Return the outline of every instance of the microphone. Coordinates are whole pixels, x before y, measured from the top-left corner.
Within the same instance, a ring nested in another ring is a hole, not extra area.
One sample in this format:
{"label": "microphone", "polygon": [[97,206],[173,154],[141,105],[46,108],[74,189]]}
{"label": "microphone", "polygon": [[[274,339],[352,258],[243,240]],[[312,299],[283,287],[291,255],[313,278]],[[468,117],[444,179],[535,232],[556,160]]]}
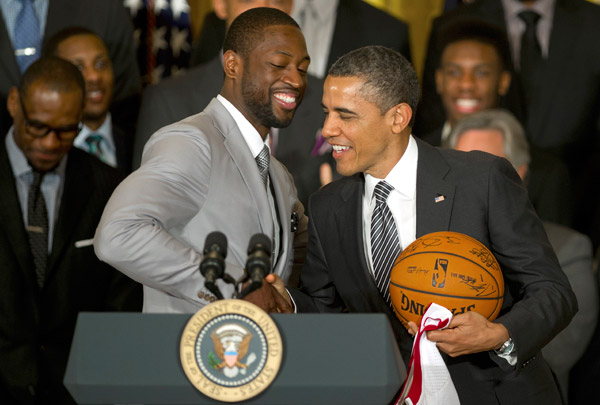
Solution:
{"label": "microphone", "polygon": [[227,240],[225,235],[218,231],[214,231],[207,236],[203,252],[204,257],[203,258],[200,265],[200,271],[205,279],[205,287],[215,295],[219,299],[224,299],[216,283],[217,278],[223,278],[225,265],[224,260],[227,255]]}
{"label": "microphone", "polygon": [[248,250],[248,257],[246,263],[246,270],[249,275],[250,283],[246,286],[242,292],[242,297],[255,290],[261,287],[265,276],[271,272],[271,239],[264,234],[259,233],[252,236],[249,243]]}

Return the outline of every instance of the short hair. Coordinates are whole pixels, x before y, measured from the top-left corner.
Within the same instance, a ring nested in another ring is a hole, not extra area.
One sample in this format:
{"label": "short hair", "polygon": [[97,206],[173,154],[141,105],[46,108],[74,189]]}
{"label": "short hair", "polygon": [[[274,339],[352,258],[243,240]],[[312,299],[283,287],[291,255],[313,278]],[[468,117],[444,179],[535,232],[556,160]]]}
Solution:
{"label": "short hair", "polygon": [[264,31],[267,27],[279,25],[292,26],[301,29],[294,19],[284,12],[274,8],[266,7],[259,7],[247,10],[234,19],[226,34],[223,45],[223,51],[232,50],[243,57],[245,59],[263,38]]}
{"label": "short hair", "polygon": [[44,44],[42,51],[42,56],[58,56],[58,49],[60,44],[67,39],[74,36],[85,35],[90,35],[99,39],[102,44],[106,47],[103,40],[98,34],[91,30],[87,28],[79,26],[70,26],[60,30],[50,37]]}
{"label": "short hair", "polygon": [[360,93],[361,97],[375,104],[379,109],[382,115],[395,105],[406,102],[411,108],[413,113],[409,126],[413,125],[419,98],[419,82],[416,72],[407,59],[395,50],[382,46],[366,46],[350,52],[340,57],[329,69],[328,75],[334,77],[357,77],[365,81]]}
{"label": "short hair", "polygon": [[457,42],[470,40],[482,43],[493,47],[498,55],[503,70],[512,70],[512,60],[509,43],[506,31],[502,27],[483,20],[470,17],[462,17],[448,23],[441,28],[437,37],[437,47],[440,53],[440,59],[439,63],[441,64],[441,56],[448,46]]}
{"label": "short hair", "polygon": [[79,90],[81,94],[81,105],[83,108],[85,101],[85,81],[80,71],[72,63],[57,57],[50,56],[43,57],[32,63],[24,72],[18,87],[19,96],[25,100],[30,87],[37,82],[41,82],[49,89],[61,93],[69,93]]}
{"label": "short hair", "polygon": [[522,126],[512,113],[503,109],[487,109],[466,116],[459,120],[453,129],[448,139],[448,144],[450,148],[455,149],[461,135],[466,132],[472,130],[497,130],[502,134],[504,141],[504,152],[508,161],[517,169],[524,164],[528,165],[531,159],[529,149],[529,145],[524,130]]}

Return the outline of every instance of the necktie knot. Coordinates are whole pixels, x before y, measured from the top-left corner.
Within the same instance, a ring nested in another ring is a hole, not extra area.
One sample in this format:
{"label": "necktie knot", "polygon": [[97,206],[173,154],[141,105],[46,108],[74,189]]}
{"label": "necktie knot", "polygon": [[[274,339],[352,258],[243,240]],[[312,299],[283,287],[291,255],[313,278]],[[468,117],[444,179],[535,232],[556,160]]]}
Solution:
{"label": "necktie knot", "polygon": [[255,159],[262,179],[266,188],[268,177],[268,172],[270,160],[270,155],[268,147],[265,145],[259,154]]}
{"label": "necktie knot", "polygon": [[374,191],[374,195],[376,199],[376,204],[386,203],[388,197],[390,193],[394,188],[388,183],[384,181],[380,181],[375,187]]}
{"label": "necktie knot", "polygon": [[101,160],[103,160],[103,152],[101,144],[103,139],[101,135],[96,133],[92,133],[86,137],[85,141],[89,149],[89,153],[97,157]]}
{"label": "necktie knot", "polygon": [[534,11],[530,10],[524,10],[526,11],[521,11],[518,15],[519,18],[525,22],[527,29],[534,28],[537,24],[538,20],[542,17],[541,16],[540,14]]}

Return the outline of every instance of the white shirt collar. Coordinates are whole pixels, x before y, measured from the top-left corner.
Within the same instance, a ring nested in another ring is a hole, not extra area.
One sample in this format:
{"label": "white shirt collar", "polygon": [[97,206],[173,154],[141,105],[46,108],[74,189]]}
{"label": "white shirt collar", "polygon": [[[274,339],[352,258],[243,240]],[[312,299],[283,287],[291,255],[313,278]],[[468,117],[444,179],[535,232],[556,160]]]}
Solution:
{"label": "white shirt collar", "polygon": [[74,145],[84,150],[89,150],[85,140],[91,133],[95,133],[102,136],[102,140],[104,144],[107,151],[115,151],[115,146],[112,134],[112,122],[111,115],[112,114],[108,113],[105,120],[100,127],[96,130],[92,130],[86,125],[84,125],[81,131],[77,136],[74,141]]}
{"label": "white shirt collar", "polygon": [[269,146],[269,137],[268,135],[264,141],[256,129],[243,115],[235,106],[220,94],[216,97],[227,110],[233,118],[241,132],[243,137],[251,152],[253,157],[256,158],[262,150],[265,145]]}
{"label": "white shirt collar", "polygon": [[365,191],[368,202],[372,199],[375,186],[379,181],[384,180],[388,183],[406,199],[414,199],[416,194],[416,182],[418,155],[418,150],[416,142],[411,134],[409,138],[409,143],[402,157],[384,179],[378,179],[368,174],[365,177]]}

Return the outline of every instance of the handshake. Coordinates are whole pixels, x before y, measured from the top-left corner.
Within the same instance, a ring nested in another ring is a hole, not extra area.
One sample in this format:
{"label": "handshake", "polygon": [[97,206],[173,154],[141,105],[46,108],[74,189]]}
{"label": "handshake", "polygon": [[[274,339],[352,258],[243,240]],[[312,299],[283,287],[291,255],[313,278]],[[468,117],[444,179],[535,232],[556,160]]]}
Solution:
{"label": "handshake", "polygon": [[[205,280],[204,286],[219,299],[224,298],[216,283],[217,279],[222,279],[226,282],[234,285],[234,294],[232,298],[244,299],[258,306],[265,311],[271,313],[293,313],[293,304],[282,280],[278,275],[271,273],[271,241],[265,234],[256,234],[251,237],[248,248],[248,254],[244,274],[241,279],[236,280],[225,272],[225,259],[227,255],[227,238],[222,232],[214,231],[207,236],[203,252],[204,257],[200,265],[200,271]],[[242,290],[238,291],[241,284]]]}

